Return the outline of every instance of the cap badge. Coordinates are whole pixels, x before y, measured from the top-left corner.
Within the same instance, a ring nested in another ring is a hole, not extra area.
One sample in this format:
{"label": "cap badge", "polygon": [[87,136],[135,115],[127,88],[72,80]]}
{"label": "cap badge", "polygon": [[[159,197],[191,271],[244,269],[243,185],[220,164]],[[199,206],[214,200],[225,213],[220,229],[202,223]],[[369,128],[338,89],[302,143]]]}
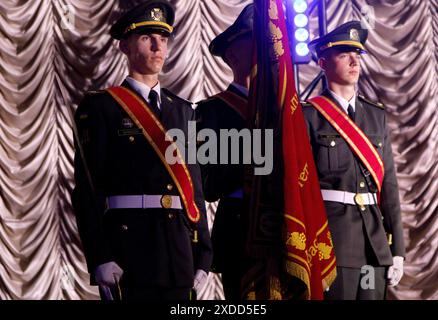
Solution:
{"label": "cap badge", "polygon": [[351,29],[350,32],[350,39],[356,41],[360,41],[359,34],[358,30],[356,29]]}
{"label": "cap badge", "polygon": [[153,8],[150,13],[151,18],[156,21],[162,21],[163,19],[163,11],[159,8]]}

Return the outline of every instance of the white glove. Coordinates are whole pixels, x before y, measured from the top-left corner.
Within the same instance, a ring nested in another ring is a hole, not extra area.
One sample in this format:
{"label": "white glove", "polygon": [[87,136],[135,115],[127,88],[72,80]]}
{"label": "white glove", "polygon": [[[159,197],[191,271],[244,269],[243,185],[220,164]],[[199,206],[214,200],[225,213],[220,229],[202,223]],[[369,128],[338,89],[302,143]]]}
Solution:
{"label": "white glove", "polygon": [[394,256],[393,259],[393,265],[389,267],[387,275],[388,283],[389,286],[393,287],[397,285],[401,279],[403,275],[403,268],[404,258],[399,256]]}
{"label": "white glove", "polygon": [[199,293],[202,288],[203,288],[207,280],[208,274],[204,270],[200,269],[198,269],[195,274],[194,282],[194,286],[193,287],[197,294],[198,293]]}
{"label": "white glove", "polygon": [[94,273],[96,282],[99,286],[104,295],[107,300],[113,300],[113,297],[111,293],[110,287],[116,286],[120,280],[123,274],[123,270],[114,262],[113,261],[106,263],[102,264],[97,267],[96,268]]}

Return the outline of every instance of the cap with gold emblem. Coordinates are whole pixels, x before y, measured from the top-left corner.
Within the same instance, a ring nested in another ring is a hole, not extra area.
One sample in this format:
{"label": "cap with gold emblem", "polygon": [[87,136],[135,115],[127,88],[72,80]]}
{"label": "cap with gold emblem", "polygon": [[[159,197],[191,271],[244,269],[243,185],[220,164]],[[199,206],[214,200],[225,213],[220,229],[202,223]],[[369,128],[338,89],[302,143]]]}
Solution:
{"label": "cap with gold emblem", "polygon": [[366,53],[364,45],[367,39],[368,35],[368,30],[362,27],[361,21],[350,21],[338,27],[329,33],[319,38],[315,39],[309,43],[309,49],[313,52],[319,57],[326,50],[334,47],[350,49],[355,49],[361,53]]}
{"label": "cap with gold emblem", "polygon": [[124,14],[121,18],[120,17],[111,28],[110,33],[112,37],[119,40],[125,38],[132,33],[146,33],[157,32],[169,37],[173,30],[174,16],[174,10],[168,1],[162,0],[150,0],[138,5]]}
{"label": "cap with gold emblem", "polygon": [[223,57],[226,50],[231,43],[238,38],[245,35],[252,33],[253,26],[254,8],[254,4],[248,4],[242,11],[237,18],[234,23],[223,32],[213,39],[209,46],[209,51],[214,55]]}

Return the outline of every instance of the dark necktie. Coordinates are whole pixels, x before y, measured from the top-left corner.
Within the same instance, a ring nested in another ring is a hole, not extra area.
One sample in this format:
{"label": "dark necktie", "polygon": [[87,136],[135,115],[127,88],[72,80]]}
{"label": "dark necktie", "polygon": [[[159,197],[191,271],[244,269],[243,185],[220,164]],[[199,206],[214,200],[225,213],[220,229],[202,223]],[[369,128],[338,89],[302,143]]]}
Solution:
{"label": "dark necktie", "polygon": [[158,114],[160,113],[160,110],[158,106],[158,93],[156,91],[152,90],[151,89],[148,97],[149,99],[149,103],[155,112]]}
{"label": "dark necktie", "polygon": [[347,111],[348,111],[348,115],[352,120],[354,123],[355,119],[355,112],[352,106],[350,105],[349,104]]}

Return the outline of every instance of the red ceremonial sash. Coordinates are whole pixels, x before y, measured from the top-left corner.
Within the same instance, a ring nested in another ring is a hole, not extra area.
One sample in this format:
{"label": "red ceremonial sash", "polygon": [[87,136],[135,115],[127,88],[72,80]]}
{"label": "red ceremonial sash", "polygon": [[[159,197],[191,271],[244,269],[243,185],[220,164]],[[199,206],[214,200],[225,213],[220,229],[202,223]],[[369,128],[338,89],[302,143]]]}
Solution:
{"label": "red ceremonial sash", "polygon": [[[121,86],[105,89],[128,114],[138,127],[142,129],[143,134],[154,149],[160,158],[173,180],[178,189],[189,219],[193,222],[198,222],[200,218],[200,212],[194,200],[194,190],[191,177],[186,165],[181,156],[181,154],[173,140],[168,137],[165,129],[159,120],[155,115],[146,102],[141,99],[133,92],[127,88]],[[175,148],[178,157],[182,163],[168,164],[165,158],[166,149],[171,146]]]}
{"label": "red ceremonial sash", "polygon": [[213,96],[212,98],[216,97],[220,99],[226,103],[234,110],[246,121],[249,115],[248,113],[249,111],[248,101],[240,96],[228,90],[219,93]]}
{"label": "red ceremonial sash", "polygon": [[378,194],[380,194],[384,175],[384,165],[382,160],[377,151],[363,131],[355,124],[345,112],[341,111],[339,107],[330,99],[324,96],[318,96],[308,100],[327,120],[346,141],[355,155],[356,154],[371,174],[378,188]]}

